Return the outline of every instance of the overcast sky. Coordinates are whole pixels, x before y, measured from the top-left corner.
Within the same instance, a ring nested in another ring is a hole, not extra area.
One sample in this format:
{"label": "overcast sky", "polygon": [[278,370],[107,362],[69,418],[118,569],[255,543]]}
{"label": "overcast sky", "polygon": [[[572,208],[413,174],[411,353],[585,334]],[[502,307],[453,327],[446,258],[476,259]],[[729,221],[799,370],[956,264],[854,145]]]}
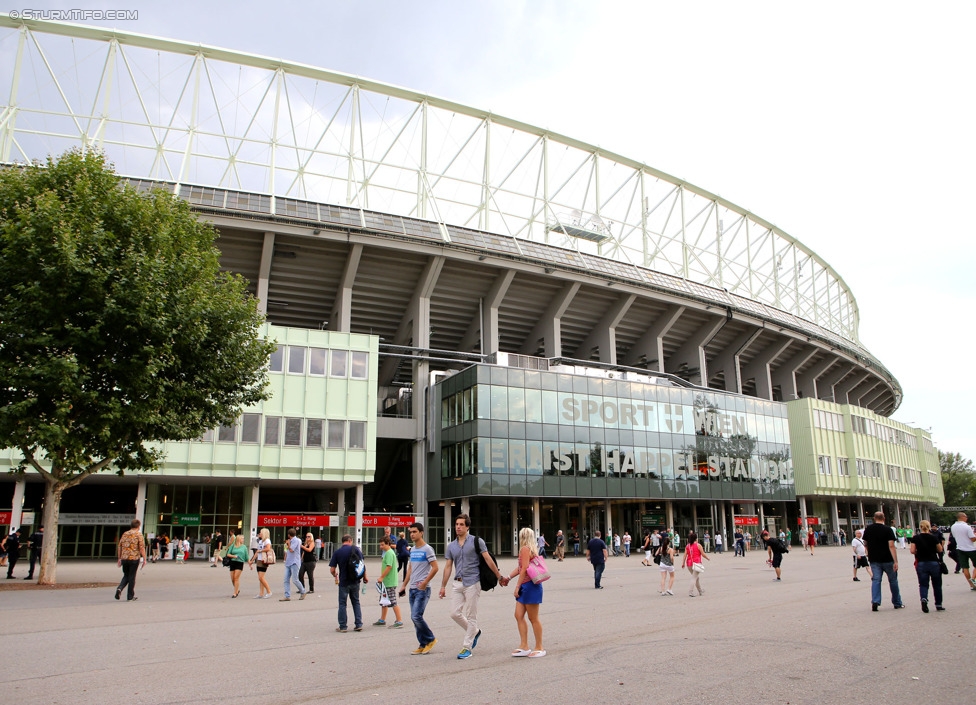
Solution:
{"label": "overcast sky", "polygon": [[[906,397],[894,418],[930,429],[938,446],[976,460],[973,426],[976,265],[972,204],[976,188],[976,154],[973,131],[976,8],[972,3],[824,2],[691,2],[681,3],[544,1],[420,2],[208,2],[172,0],[139,10],[138,20],[116,23],[123,30],[215,45],[319,66],[408,87],[541,126],[631,157],[716,193],[776,224],[824,257],[853,289],[861,314],[860,341],[900,379]],[[74,1],[30,7],[79,7]]]}

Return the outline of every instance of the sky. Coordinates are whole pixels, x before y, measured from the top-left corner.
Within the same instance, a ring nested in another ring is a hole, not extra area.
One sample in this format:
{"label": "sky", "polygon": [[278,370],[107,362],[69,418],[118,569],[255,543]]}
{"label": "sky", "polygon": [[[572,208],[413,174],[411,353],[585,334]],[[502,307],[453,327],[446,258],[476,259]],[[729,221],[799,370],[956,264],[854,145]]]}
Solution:
{"label": "sky", "polygon": [[[938,447],[976,460],[976,439],[970,429],[967,400],[976,397],[976,376],[968,372],[976,341],[976,241],[970,205],[976,190],[976,140],[973,135],[976,4],[953,1],[923,5],[900,2],[599,3],[571,0],[414,2],[367,0],[322,3],[172,0],[139,9],[138,20],[90,24],[224,47],[313,65],[414,89],[552,130],[636,159],[719,195],[775,224],[822,256],[846,281],[860,305],[860,341],[896,376],[905,396],[893,418],[930,430]],[[73,2],[31,3],[37,9],[80,7]]]}

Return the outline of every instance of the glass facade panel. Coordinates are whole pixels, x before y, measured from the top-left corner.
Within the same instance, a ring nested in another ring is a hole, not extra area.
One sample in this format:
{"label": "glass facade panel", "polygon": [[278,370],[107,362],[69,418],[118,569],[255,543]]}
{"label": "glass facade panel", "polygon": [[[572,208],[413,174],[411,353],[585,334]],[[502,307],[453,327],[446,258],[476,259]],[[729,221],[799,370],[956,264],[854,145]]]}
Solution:
{"label": "glass facade panel", "polygon": [[366,379],[368,374],[368,365],[369,353],[360,351],[353,351],[351,354],[351,362],[350,377],[356,379]]}
{"label": "glass facade panel", "polygon": [[285,418],[285,434],[284,445],[289,446],[300,446],[302,441],[302,418]]}
{"label": "glass facade panel", "polygon": [[305,374],[305,356],[306,348],[299,346],[290,346],[288,358],[288,372],[292,374]]}
{"label": "glass facade panel", "polygon": [[331,366],[330,375],[333,377],[347,377],[347,365],[348,351],[342,350],[331,350]]}
{"label": "glass facade panel", "polygon": [[309,375],[325,376],[326,372],[326,350],[322,348],[311,348],[309,352]]}

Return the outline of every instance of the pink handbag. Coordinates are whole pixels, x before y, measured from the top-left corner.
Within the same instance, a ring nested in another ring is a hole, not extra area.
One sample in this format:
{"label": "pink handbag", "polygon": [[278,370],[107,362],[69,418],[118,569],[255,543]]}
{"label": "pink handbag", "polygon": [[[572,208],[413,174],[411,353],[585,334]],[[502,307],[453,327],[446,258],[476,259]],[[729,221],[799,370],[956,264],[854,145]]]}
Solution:
{"label": "pink handbag", "polygon": [[544,560],[541,556],[535,556],[530,561],[526,569],[526,573],[533,583],[538,584],[546,581],[551,577]]}

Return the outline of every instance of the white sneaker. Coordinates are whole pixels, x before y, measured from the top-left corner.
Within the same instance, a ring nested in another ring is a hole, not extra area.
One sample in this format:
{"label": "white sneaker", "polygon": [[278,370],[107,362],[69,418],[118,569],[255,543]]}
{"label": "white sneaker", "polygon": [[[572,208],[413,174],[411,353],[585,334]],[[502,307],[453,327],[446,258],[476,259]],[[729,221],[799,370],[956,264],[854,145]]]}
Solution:
{"label": "white sneaker", "polygon": [[666,593],[668,595],[674,596],[674,594],[672,590],[667,590]]}

